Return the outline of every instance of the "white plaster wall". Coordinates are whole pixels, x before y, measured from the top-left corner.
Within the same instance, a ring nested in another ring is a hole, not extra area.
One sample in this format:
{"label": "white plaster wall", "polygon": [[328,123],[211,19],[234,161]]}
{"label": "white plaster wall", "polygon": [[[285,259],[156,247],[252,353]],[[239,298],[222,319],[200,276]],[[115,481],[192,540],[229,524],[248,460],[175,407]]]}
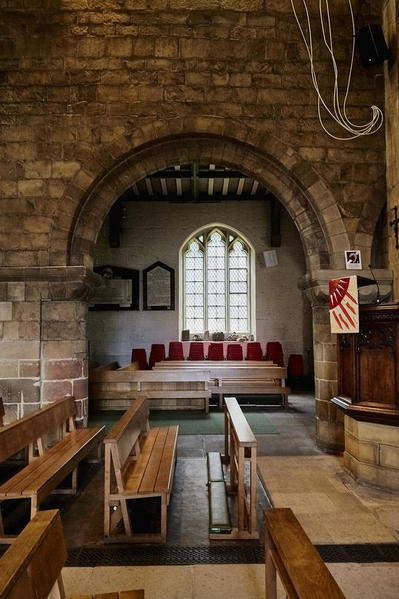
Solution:
{"label": "white plaster wall", "polygon": [[[122,222],[121,248],[113,249],[108,247],[108,222],[106,221],[97,241],[96,265],[109,264],[142,270],[158,260],[174,268],[176,273],[176,310],[171,312],[157,311],[89,312],[89,334],[91,359],[103,363],[116,359],[121,365],[130,362],[131,347],[145,347],[149,351],[152,343],[167,343],[178,338],[178,317],[179,249],[186,238],[196,229],[214,222],[219,222],[238,229],[252,244],[256,252],[256,339],[263,342],[281,340],[287,362],[289,353],[302,353],[306,361],[306,349],[311,347],[311,315],[296,284],[305,271],[305,260],[299,235],[290,217],[283,208],[281,219],[282,246],[276,249],[279,263],[276,267],[265,268],[263,252],[270,244],[269,202],[259,201],[247,202],[226,201],[213,204],[171,204],[160,202],[144,202],[126,203],[126,219]],[[139,306],[142,307],[142,292]]]}

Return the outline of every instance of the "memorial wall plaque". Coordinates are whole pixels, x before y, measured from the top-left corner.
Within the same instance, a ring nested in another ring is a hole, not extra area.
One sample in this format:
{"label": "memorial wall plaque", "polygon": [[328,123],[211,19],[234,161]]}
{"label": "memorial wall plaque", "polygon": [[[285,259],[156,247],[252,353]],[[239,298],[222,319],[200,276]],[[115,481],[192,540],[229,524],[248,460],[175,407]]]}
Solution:
{"label": "memorial wall plaque", "polygon": [[175,310],[175,302],[174,297],[175,293],[174,276],[174,269],[158,261],[147,268],[143,272],[143,310]]}
{"label": "memorial wall plaque", "polygon": [[89,310],[101,311],[118,310],[139,310],[139,270],[107,265],[96,267],[92,270],[103,277],[102,284],[96,289],[94,298],[89,306]]}

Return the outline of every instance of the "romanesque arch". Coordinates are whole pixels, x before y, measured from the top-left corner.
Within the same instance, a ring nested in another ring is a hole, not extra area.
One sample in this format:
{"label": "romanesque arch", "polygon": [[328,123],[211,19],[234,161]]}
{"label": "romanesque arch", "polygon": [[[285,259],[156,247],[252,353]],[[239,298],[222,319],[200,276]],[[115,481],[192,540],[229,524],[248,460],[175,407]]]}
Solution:
{"label": "romanesque arch", "polygon": [[[256,178],[272,191],[285,207],[295,222],[303,243],[308,270],[323,268],[337,268],[341,266],[342,250],[349,247],[346,231],[333,195],[314,169],[297,155],[294,149],[279,141],[276,137],[258,133],[253,129],[235,121],[223,118],[194,117],[183,120],[157,121],[135,130],[132,134],[102,148],[82,161],[82,167],[68,186],[64,195],[64,205],[68,213],[53,224],[51,248],[55,242],[58,250],[52,263],[91,266],[96,239],[106,215],[113,204],[122,192],[133,183],[154,172],[176,164],[181,164],[196,160],[222,164],[242,171]],[[65,250],[64,256],[59,250],[63,245]]]}

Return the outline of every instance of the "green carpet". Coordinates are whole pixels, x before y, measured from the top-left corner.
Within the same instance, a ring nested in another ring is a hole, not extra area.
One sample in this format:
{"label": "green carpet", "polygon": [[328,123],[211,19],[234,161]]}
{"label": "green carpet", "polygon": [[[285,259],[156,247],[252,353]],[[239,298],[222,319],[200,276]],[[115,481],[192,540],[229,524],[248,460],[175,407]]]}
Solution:
{"label": "green carpet", "polygon": [[[224,413],[211,411],[208,416],[201,412],[186,410],[173,411],[157,410],[152,410],[150,414],[150,422],[151,426],[166,426],[175,424],[179,424],[179,434],[184,435],[215,435],[224,434]],[[243,410],[246,418],[254,434],[278,434],[278,432],[267,418],[264,413],[259,412],[250,412]]]}
{"label": "green carpet", "polygon": [[[150,422],[151,426],[166,426],[175,424],[179,424],[179,434],[184,435],[216,435],[224,433],[224,416],[223,412],[217,411],[211,411],[209,415],[205,415],[202,411],[184,410],[151,410],[150,415]],[[259,410],[255,411],[243,410],[246,418],[254,434],[279,434],[265,414]],[[96,411],[89,414],[89,426],[105,425],[107,433],[122,415],[123,411]]]}

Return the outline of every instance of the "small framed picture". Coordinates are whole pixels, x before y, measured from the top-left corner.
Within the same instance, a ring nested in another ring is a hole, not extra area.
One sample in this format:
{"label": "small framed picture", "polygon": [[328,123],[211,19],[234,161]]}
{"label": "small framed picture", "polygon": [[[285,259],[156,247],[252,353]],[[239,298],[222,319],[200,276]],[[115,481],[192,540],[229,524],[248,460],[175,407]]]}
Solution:
{"label": "small framed picture", "polygon": [[358,270],[362,269],[361,255],[361,251],[359,250],[346,250],[345,253],[345,259],[346,269],[349,270],[357,269]]}

